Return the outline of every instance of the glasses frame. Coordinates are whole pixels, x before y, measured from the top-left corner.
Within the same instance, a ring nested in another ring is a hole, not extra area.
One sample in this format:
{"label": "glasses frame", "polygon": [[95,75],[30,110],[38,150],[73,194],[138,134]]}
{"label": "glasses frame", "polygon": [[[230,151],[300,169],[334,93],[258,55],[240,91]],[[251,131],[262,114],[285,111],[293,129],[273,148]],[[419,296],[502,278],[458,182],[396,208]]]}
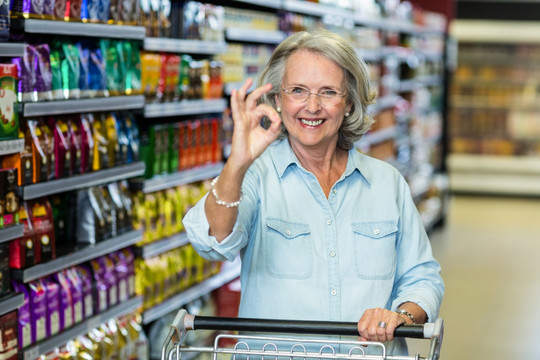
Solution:
{"label": "glasses frame", "polygon": [[[297,103],[306,103],[311,95],[315,95],[317,97],[319,104],[326,106],[334,106],[338,104],[340,99],[346,97],[348,93],[342,93],[332,89],[332,91],[336,91],[337,95],[333,96],[326,96],[317,92],[312,92],[304,88],[298,86],[294,86],[294,88],[302,89],[304,93],[307,92],[307,94],[304,100],[301,100],[293,97],[296,96],[291,92],[292,90],[291,88],[285,89],[281,86],[281,91],[287,95],[290,99]],[[335,103],[328,104],[324,102],[329,100],[333,102],[335,98]]]}

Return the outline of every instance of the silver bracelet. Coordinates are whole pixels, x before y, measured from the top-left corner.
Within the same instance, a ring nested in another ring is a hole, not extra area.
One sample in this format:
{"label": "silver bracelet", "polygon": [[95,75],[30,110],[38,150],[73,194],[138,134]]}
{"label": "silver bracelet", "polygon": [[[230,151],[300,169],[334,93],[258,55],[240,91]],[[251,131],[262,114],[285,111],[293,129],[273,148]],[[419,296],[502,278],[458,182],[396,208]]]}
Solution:
{"label": "silver bracelet", "polygon": [[219,177],[218,175],[217,177],[212,180],[211,185],[211,191],[213,195],[215,198],[217,204],[229,208],[238,207],[240,203],[243,198],[243,194],[244,193],[240,192],[240,196],[238,200],[230,203],[228,203],[220,199],[215,188],[215,184],[216,184]]}
{"label": "silver bracelet", "polygon": [[414,324],[415,324],[415,320],[413,315],[406,310],[404,309],[399,309],[395,311],[397,312],[396,313],[407,316],[412,322]]}

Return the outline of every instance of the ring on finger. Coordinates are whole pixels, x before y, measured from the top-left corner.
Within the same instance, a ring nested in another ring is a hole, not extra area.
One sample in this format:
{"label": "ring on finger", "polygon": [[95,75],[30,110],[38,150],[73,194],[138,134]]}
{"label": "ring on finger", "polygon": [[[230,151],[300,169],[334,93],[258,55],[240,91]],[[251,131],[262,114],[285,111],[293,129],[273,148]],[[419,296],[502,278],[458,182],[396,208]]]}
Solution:
{"label": "ring on finger", "polygon": [[387,323],[383,321],[380,321],[377,326],[378,327],[385,329],[387,327]]}

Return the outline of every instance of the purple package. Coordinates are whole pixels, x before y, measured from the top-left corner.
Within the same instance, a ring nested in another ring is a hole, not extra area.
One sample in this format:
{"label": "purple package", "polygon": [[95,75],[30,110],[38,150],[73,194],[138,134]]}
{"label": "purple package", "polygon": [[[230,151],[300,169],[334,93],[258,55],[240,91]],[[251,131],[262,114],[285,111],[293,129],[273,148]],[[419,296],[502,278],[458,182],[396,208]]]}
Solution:
{"label": "purple package", "polygon": [[42,285],[46,292],[47,312],[46,332],[46,336],[49,337],[59,333],[60,329],[60,324],[59,320],[60,314],[60,286],[50,278],[41,278]]}
{"label": "purple package", "polygon": [[30,301],[31,336],[32,342],[37,342],[46,338],[46,330],[47,300],[45,290],[40,281],[33,281],[28,284],[29,289]]}
{"label": "purple package", "polygon": [[115,252],[109,255],[112,261],[114,266],[114,270],[118,286],[118,298],[119,302],[124,302],[129,298],[128,287],[129,274],[128,273],[128,265],[125,261],[120,252]]}
{"label": "purple package", "polygon": [[106,310],[109,307],[108,300],[109,284],[105,277],[105,269],[98,259],[95,259],[90,261],[95,289],[93,301],[94,303],[94,309],[95,313],[99,313]]}
{"label": "purple package", "polygon": [[116,305],[118,302],[118,286],[117,279],[115,273],[115,269],[114,264],[112,260],[109,256],[105,255],[97,259],[104,265],[102,265],[105,269],[104,277],[107,282],[109,286],[108,293],[108,299],[109,307]]}
{"label": "purple package", "polygon": [[14,291],[17,293],[22,293],[24,297],[23,303],[18,309],[18,346],[20,350],[32,344],[31,335],[30,302],[30,296],[27,288],[24,284],[14,280],[11,281]]}
{"label": "purple package", "polygon": [[72,296],[73,314],[73,320],[74,324],[80,323],[83,319],[83,292],[81,279],[79,278],[78,274],[74,268],[66,269],[66,273],[71,289]]}
{"label": "purple package", "polygon": [[12,9],[12,15],[17,16],[21,16],[25,18],[43,18],[44,6],[44,2],[41,0],[34,1],[30,0],[13,0]]}
{"label": "purple package", "polygon": [[60,323],[60,331],[68,328],[72,326],[73,322],[73,312],[71,290],[68,281],[64,272],[61,271],[53,275],[54,280],[60,287]]}
{"label": "purple package", "polygon": [[74,272],[75,271],[79,277],[81,284],[83,300],[82,302],[83,310],[83,318],[88,318],[94,315],[94,310],[93,306],[92,283],[92,274],[90,269],[87,266],[81,265],[74,268]]}
{"label": "purple package", "polygon": [[54,0],[43,0],[43,17],[46,19],[54,19],[55,17],[55,5],[56,1]]}
{"label": "purple package", "polygon": [[135,254],[133,248],[124,248],[118,252],[120,257],[122,258],[125,263],[127,267],[128,287],[128,298],[135,296]]}
{"label": "purple package", "polygon": [[39,44],[34,46],[35,56],[36,59],[35,64],[35,79],[34,90],[36,94],[34,97],[38,99],[38,101],[48,101],[52,100],[52,74],[50,64],[50,50],[48,44]]}
{"label": "purple package", "polygon": [[22,57],[13,58],[12,63],[16,63],[18,67],[19,89],[19,98],[22,99],[22,102],[27,102],[38,101],[34,97],[35,73],[36,59],[34,46],[27,44],[25,48],[24,56]]}

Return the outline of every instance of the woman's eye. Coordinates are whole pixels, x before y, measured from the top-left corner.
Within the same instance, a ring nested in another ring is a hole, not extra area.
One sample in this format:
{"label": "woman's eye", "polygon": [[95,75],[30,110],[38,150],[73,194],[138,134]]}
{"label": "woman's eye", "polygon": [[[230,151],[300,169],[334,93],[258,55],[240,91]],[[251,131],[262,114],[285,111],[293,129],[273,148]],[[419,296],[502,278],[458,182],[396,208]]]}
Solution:
{"label": "woman's eye", "polygon": [[337,91],[333,90],[325,90],[321,92],[321,95],[331,97],[336,96],[338,95]]}
{"label": "woman's eye", "polygon": [[291,93],[298,94],[302,94],[306,91],[304,89],[300,88],[296,88],[298,87],[294,88],[291,91]]}

